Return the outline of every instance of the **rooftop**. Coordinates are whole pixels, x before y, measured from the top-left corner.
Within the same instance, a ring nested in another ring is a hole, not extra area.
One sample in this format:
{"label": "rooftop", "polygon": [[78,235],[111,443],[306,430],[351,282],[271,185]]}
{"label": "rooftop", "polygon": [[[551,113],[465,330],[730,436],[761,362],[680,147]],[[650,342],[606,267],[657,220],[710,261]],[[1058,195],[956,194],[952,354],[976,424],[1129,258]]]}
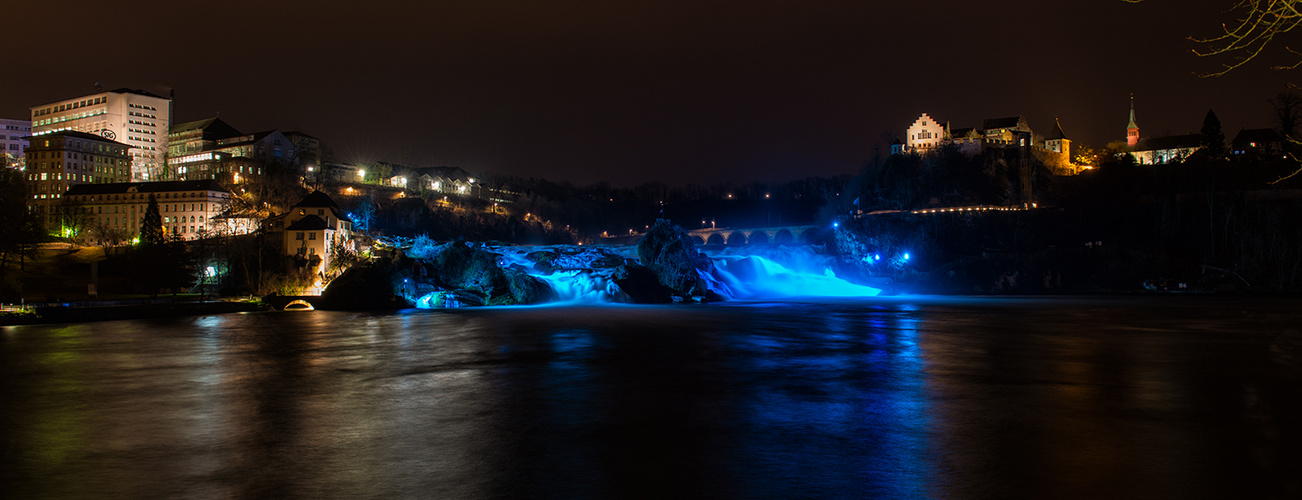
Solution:
{"label": "rooftop", "polygon": [[99,183],[77,184],[70,187],[67,196],[105,194],[117,194],[133,192],[144,193],[156,193],[186,191],[214,191],[227,192],[217,181],[209,179],[205,180],[148,182],[107,183]]}

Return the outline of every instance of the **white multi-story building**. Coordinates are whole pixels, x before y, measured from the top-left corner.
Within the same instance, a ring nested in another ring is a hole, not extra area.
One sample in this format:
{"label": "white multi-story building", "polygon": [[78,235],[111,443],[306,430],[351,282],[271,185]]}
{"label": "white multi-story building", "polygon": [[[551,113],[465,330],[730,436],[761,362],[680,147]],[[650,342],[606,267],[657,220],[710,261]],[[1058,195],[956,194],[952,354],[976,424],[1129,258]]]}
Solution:
{"label": "white multi-story building", "polygon": [[4,160],[2,166],[22,166],[24,162],[24,152],[28,144],[26,137],[31,135],[31,122],[26,120],[4,119],[0,117],[0,160]]}
{"label": "white multi-story building", "polygon": [[157,180],[163,176],[168,145],[168,135],[172,114],[172,100],[140,90],[122,88],[31,107],[31,131],[33,136],[68,130],[98,135],[129,145],[132,162],[132,179],[138,181]]}
{"label": "white multi-story building", "polygon": [[131,240],[139,235],[141,222],[151,194],[157,202],[165,235],[188,240],[247,232],[247,228],[226,227],[232,221],[222,217],[229,207],[233,195],[214,180],[195,181],[142,182],[98,184],[81,184],[70,187],[65,196],[76,214],[81,217],[82,230],[74,236],[83,241],[115,244]]}

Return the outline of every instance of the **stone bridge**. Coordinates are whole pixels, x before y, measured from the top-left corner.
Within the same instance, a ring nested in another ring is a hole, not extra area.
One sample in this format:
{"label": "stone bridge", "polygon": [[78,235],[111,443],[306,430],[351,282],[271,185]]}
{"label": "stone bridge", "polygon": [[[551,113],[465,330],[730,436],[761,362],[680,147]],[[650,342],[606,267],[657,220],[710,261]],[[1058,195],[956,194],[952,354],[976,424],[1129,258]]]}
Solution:
{"label": "stone bridge", "polygon": [[284,296],[273,294],[263,297],[262,301],[277,310],[312,310],[316,308],[316,304],[322,298],[318,295],[314,296]]}
{"label": "stone bridge", "polygon": [[687,231],[695,244],[738,246],[760,244],[777,244],[781,245],[798,244],[811,244],[820,242],[830,234],[831,228],[809,225],[788,225],[782,226],[747,228],[708,228]]}

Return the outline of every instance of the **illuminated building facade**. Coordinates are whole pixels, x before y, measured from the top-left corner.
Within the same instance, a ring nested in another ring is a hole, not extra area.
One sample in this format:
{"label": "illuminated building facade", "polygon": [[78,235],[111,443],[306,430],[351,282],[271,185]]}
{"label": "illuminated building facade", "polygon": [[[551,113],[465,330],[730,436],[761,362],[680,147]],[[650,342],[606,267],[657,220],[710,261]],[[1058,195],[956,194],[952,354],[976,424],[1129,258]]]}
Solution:
{"label": "illuminated building facade", "polygon": [[320,273],[329,267],[333,249],[337,246],[350,244],[352,236],[352,220],[345,215],[329,196],[320,191],[314,191],[290,209],[287,213],[271,217],[263,221],[263,228],[270,240],[281,242],[284,255],[297,257],[310,262],[318,260],[313,272]]}
{"label": "illuminated building facade", "polygon": [[906,141],[900,148],[892,144],[892,153],[917,152],[921,153],[946,144],[955,144],[963,154],[972,155],[980,154],[988,147],[1024,147],[1047,148],[1046,143],[1035,143],[1033,132],[1024,117],[1019,116],[984,120],[981,128],[951,128],[948,122],[943,123],[924,113],[907,129]]}
{"label": "illuminated building facade", "polygon": [[176,180],[201,180],[208,179],[220,181],[229,185],[236,185],[261,179],[265,170],[261,163],[252,159],[240,157],[234,157],[229,153],[221,151],[209,151],[176,157],[169,159],[169,169]]}
{"label": "illuminated building facade", "polygon": [[165,159],[168,149],[168,134],[172,113],[172,100],[140,90],[122,88],[31,107],[32,136],[39,136],[61,131],[74,131],[98,135],[130,146],[132,180],[141,181],[156,180],[164,176]]}
{"label": "illuminated building facade", "polygon": [[1242,129],[1231,142],[1231,152],[1237,157],[1251,157],[1265,159],[1288,159],[1286,145],[1289,141],[1281,134],[1273,129],[1267,128],[1263,129]]}
{"label": "illuminated building facade", "polygon": [[265,165],[276,164],[288,165],[295,153],[294,143],[282,133],[276,130],[252,133],[217,140],[212,150],[226,153],[233,157],[248,158],[260,162]]}
{"label": "illuminated building facade", "polygon": [[1183,161],[1201,147],[1203,138],[1201,134],[1186,135],[1150,138],[1139,140],[1129,153],[1135,160],[1137,164],[1144,165],[1164,164],[1172,162]]}
{"label": "illuminated building facade", "polygon": [[908,129],[906,145],[908,151],[924,152],[940,145],[950,137],[948,123],[943,124],[931,117],[927,113],[923,113]]}
{"label": "illuminated building facade", "polygon": [[1139,130],[1135,118],[1134,103],[1133,94],[1131,97],[1129,119],[1126,136],[1128,147],[1136,147],[1139,141]]}
{"label": "illuminated building facade", "polygon": [[283,134],[293,145],[293,154],[291,163],[299,167],[300,172],[317,171],[321,165],[321,148],[319,139],[301,132],[295,131],[283,132]]}
{"label": "illuminated building facade", "polygon": [[25,152],[27,164],[25,172],[30,189],[31,202],[28,206],[31,211],[44,218],[47,230],[58,230],[75,227],[75,220],[71,220],[69,210],[64,195],[70,188],[80,184],[99,184],[130,181],[131,176],[129,151],[131,146],[96,135],[66,130],[32,137]]}
{"label": "illuminated building facade", "polygon": [[74,236],[82,242],[128,242],[138,236],[140,224],[148,204],[149,194],[155,197],[166,235],[189,240],[218,235],[233,234],[219,217],[227,211],[232,195],[214,180],[197,181],[131,182],[104,184],[84,184],[73,186],[66,194],[69,203],[81,218],[82,229]]}
{"label": "illuminated building facade", "polygon": [[1070,158],[1070,139],[1066,137],[1057,119],[1055,117],[1055,127],[1053,132],[1045,140],[1045,149],[1052,152],[1059,153]]}
{"label": "illuminated building facade", "polygon": [[175,158],[212,150],[215,146],[218,140],[245,135],[216,116],[208,119],[189,122],[172,126],[169,131],[167,156],[169,160]]}
{"label": "illuminated building facade", "polygon": [[28,145],[27,136],[31,135],[31,122],[26,120],[0,119],[0,162],[0,166],[22,167],[24,163],[24,151]]}

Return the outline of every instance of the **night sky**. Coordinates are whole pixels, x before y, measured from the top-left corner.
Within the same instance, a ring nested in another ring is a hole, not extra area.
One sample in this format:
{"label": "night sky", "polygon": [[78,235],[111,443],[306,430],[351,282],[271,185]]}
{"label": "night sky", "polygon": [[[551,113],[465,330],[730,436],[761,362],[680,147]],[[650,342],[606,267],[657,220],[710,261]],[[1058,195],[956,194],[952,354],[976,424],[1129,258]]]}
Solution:
{"label": "night sky", "polygon": [[1192,73],[1217,69],[1219,61],[1194,57],[1187,36],[1214,34],[1232,1],[1149,0],[1136,6],[1117,0],[1023,1],[918,0],[905,2],[720,0],[590,1],[265,2],[87,2],[83,1],[14,2],[5,7],[6,39],[20,42],[0,87],[0,117],[28,118],[30,106],[91,93],[97,81],[109,89],[132,86],[162,95],[175,88],[176,123],[219,115],[241,131],[298,130],[320,137],[341,161],[385,160],[415,166],[456,165],[475,173],[541,177],[584,184],[604,180],[620,186],[655,180],[671,183],[778,182],[809,176],[852,173],[924,111],[957,127],[979,127],[983,118],[1025,115],[1036,132],[1049,133],[1056,115],[1070,139],[1097,147],[1124,138],[1130,92],[1134,92],[1141,136],[1197,132],[1208,109],[1216,109],[1228,138],[1241,128],[1272,127],[1269,99],[1302,73],[1270,71],[1268,65],[1294,62],[1281,46],[1260,60],[1219,79],[1199,79]]}

